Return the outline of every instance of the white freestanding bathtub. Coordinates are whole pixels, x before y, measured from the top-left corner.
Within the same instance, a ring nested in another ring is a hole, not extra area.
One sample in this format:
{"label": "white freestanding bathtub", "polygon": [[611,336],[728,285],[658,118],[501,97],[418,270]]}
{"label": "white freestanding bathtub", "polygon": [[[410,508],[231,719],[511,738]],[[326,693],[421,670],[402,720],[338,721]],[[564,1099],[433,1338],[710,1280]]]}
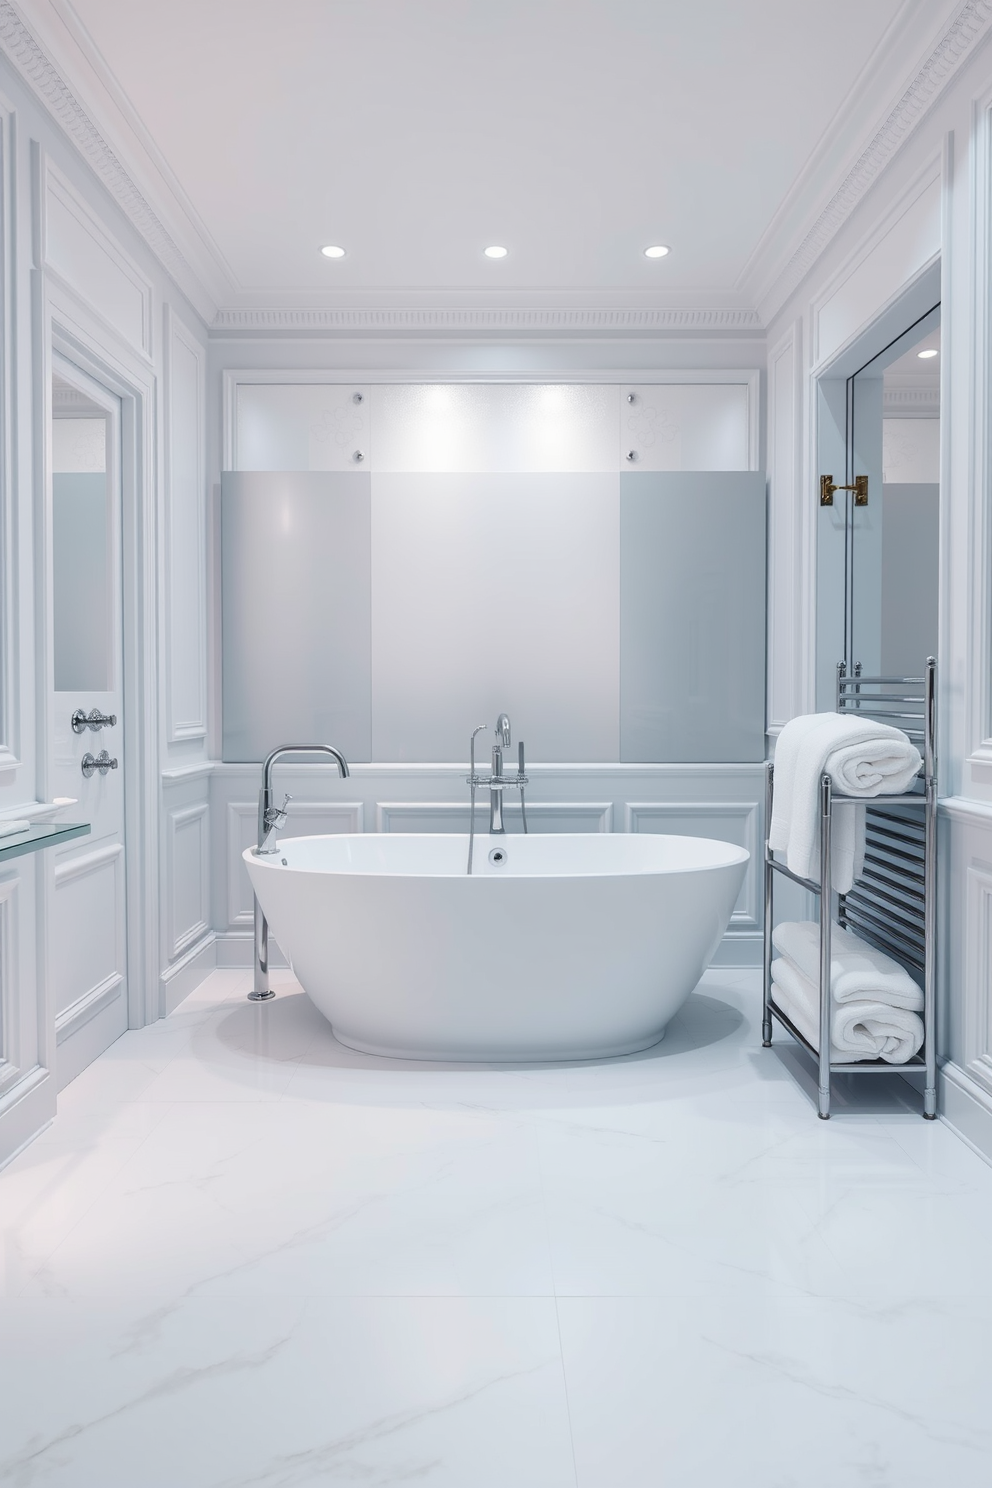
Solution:
{"label": "white freestanding bathtub", "polygon": [[550,834],[476,838],[473,876],[466,875],[467,837],[450,835],[344,834],[281,839],[278,854],[259,858],[246,850],[244,860],[263,911],[298,980],[343,1043],[366,1052],[412,1059],[537,1061],[593,1058],[634,1052],[656,1043],[707,967],[728,924],[742,884],[749,853],[734,844],[691,837],[625,834]]}

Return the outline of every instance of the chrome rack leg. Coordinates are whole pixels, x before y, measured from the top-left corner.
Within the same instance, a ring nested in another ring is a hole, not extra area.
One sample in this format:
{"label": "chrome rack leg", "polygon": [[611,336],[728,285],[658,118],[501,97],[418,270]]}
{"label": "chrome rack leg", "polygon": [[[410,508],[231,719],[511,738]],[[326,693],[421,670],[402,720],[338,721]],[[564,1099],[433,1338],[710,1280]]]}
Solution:
{"label": "chrome rack leg", "polygon": [[762,1043],[765,1048],[772,1046],[771,983],[773,912],[773,893],[774,871],[770,865],[767,843],[772,807],[774,766],[770,761],[766,766],[765,813],[764,909],[763,982]]}
{"label": "chrome rack leg", "polygon": [[935,731],[935,660],[928,657],[926,672],[927,737],[928,743],[925,819],[925,904],[924,1022],[925,1026],[924,1054],[926,1070],[924,1097],[924,1119],[935,1121],[937,1114],[936,1067],[936,985],[937,887],[938,856],[937,841],[937,791],[932,741]]}
{"label": "chrome rack leg", "polygon": [[249,1000],[262,1001],[271,999],[275,994],[269,984],[268,949],[268,928],[266,920],[256,897],[254,903],[254,982],[253,989],[248,995]]}
{"label": "chrome rack leg", "polygon": [[830,1119],[831,1005],[831,937],[832,915],[831,848],[831,789],[829,776],[824,774],[821,780],[820,823],[820,1026],[818,1069],[818,1114],[821,1119]]}

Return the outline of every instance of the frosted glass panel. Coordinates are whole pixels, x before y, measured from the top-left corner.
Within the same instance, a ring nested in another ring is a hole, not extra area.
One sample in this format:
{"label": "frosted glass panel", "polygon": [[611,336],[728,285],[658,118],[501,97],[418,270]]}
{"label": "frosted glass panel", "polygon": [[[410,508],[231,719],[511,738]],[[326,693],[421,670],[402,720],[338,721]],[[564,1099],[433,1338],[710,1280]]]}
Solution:
{"label": "frosted glass panel", "polygon": [[624,386],[621,400],[620,467],[648,471],[746,471],[749,467],[749,447],[748,386],[739,384],[712,385],[660,385]]}
{"label": "frosted glass panel", "polygon": [[[53,606],[54,684],[56,691],[107,691],[111,686],[111,596],[109,590],[109,551],[107,477],[105,473],[57,473],[53,475]],[[103,448],[107,439],[103,420],[96,422]]]}
{"label": "frosted glass panel", "polygon": [[370,759],[370,526],[369,477],[365,474],[224,474],[222,488],[223,628],[223,759],[233,761],[257,761],[279,743],[316,741],[334,744],[351,760]]}
{"label": "frosted glass panel", "polygon": [[242,385],[237,387],[235,468],[244,471],[354,471],[356,467],[369,468],[371,455],[368,388],[351,385]]}
{"label": "frosted glass panel", "polygon": [[746,762],[764,759],[765,591],[765,482],[762,474],[640,474],[621,476],[621,760],[628,762]]}
{"label": "frosted glass panel", "polygon": [[52,424],[52,469],[55,474],[105,473],[107,466],[107,424],[104,416],[85,418],[54,417]]}
{"label": "frosted glass panel", "polygon": [[470,472],[616,472],[619,389],[613,386],[466,385],[376,386],[372,394],[376,472]]}
{"label": "frosted glass panel", "polygon": [[515,739],[523,737],[531,760],[616,760],[619,742],[619,476],[579,475],[376,475],[372,506],[373,601],[373,752],[377,760],[436,761],[467,758],[470,731],[481,722],[492,726],[500,709],[510,713]]}
{"label": "frosted glass panel", "polygon": [[927,657],[937,654],[938,610],[939,484],[910,483],[882,486],[881,669],[883,675],[921,676]]}
{"label": "frosted glass panel", "polygon": [[940,478],[940,419],[883,419],[883,481],[888,484],[936,484]]}

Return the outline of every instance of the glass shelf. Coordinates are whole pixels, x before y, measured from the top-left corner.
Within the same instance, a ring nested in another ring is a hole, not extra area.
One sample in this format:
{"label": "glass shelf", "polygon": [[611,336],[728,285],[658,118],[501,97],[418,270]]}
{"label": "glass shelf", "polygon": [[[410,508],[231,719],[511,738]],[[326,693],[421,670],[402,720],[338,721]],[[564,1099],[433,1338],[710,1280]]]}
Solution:
{"label": "glass shelf", "polygon": [[91,829],[89,824],[62,824],[41,823],[31,826],[28,830],[7,836],[0,837],[0,862],[40,850],[46,847],[59,844],[89,834]]}

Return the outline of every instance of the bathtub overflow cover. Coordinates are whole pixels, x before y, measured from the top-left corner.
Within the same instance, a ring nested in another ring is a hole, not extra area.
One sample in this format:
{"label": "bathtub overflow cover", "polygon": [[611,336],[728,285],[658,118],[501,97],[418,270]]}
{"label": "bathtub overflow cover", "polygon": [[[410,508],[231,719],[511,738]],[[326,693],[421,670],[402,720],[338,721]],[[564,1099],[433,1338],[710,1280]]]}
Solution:
{"label": "bathtub overflow cover", "polygon": [[505,862],[507,857],[506,849],[501,848],[493,848],[489,854],[489,862],[495,865],[499,865]]}

